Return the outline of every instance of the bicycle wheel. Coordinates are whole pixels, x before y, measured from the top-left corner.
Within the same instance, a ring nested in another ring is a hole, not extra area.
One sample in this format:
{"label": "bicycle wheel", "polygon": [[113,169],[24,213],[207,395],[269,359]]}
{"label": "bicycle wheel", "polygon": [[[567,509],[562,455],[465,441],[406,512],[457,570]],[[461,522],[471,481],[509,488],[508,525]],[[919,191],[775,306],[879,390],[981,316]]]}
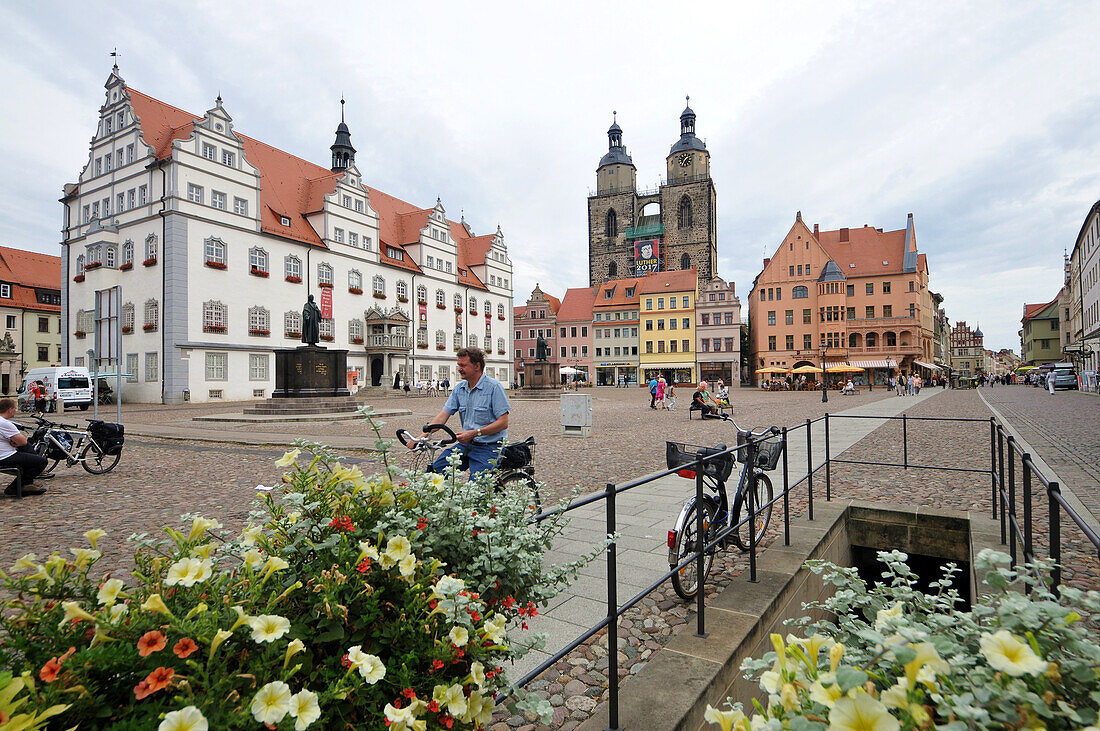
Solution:
{"label": "bicycle wheel", "polygon": [[[689,600],[695,597],[700,585],[708,576],[713,561],[714,550],[705,553],[703,557],[703,573],[701,579],[698,575],[698,562],[693,560],[672,575],[672,583],[675,591],[683,600]],[[698,539],[697,511],[699,507],[698,502],[688,510],[683,528],[677,535],[674,546],[675,566],[694,555],[699,544]],[[713,533],[715,507],[709,502],[702,503],[705,513],[703,519],[705,535],[709,535]]]}
{"label": "bicycle wheel", "polygon": [[[767,475],[762,472],[756,472],[756,485],[753,497],[753,504],[756,511],[755,520],[751,522],[747,521],[729,536],[741,551],[749,551],[750,541],[750,531],[755,525],[755,541],[758,546],[765,533],[769,524],[772,513],[773,486]],[[733,519],[735,524],[741,522],[743,513],[747,518],[747,493],[740,493],[735,500],[733,511]],[[760,509],[764,505],[768,506]]]}
{"label": "bicycle wheel", "polygon": [[60,460],[54,459],[50,459],[48,455],[50,445],[43,439],[35,443],[32,447],[32,451],[38,455],[47,458],[48,464],[41,474],[49,474],[53,472]]}
{"label": "bicycle wheel", "polygon": [[521,471],[517,471],[506,475],[500,480],[501,489],[512,494],[522,494],[527,496],[527,505],[532,508],[536,514],[541,512],[541,497],[539,493],[537,484],[534,478]]}
{"label": "bicycle wheel", "polygon": [[86,471],[92,474],[104,474],[108,472],[116,466],[120,459],[121,451],[111,455],[105,454],[99,445],[92,441],[83,450],[81,456],[81,464]]}

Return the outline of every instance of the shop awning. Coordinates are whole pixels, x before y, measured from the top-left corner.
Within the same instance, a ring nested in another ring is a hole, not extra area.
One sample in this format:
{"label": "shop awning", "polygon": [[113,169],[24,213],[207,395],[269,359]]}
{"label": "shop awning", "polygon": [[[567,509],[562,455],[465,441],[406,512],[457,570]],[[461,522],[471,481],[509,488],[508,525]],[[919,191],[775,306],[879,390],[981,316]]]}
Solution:
{"label": "shop awning", "polygon": [[850,360],[849,365],[860,367],[866,369],[885,369],[894,367],[897,365],[884,360]]}
{"label": "shop awning", "polygon": [[912,364],[932,370],[940,370],[940,366],[916,360],[914,360]]}

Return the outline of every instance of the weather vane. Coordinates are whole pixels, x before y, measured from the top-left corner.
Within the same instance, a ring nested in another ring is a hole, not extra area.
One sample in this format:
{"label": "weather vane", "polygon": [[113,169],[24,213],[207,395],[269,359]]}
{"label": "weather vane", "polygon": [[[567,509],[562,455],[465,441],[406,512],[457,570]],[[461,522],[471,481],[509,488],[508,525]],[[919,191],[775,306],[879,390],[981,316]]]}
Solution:
{"label": "weather vane", "polygon": [[116,46],[109,55],[113,58],[113,65],[116,70],[118,69],[118,59],[121,55],[117,50]]}

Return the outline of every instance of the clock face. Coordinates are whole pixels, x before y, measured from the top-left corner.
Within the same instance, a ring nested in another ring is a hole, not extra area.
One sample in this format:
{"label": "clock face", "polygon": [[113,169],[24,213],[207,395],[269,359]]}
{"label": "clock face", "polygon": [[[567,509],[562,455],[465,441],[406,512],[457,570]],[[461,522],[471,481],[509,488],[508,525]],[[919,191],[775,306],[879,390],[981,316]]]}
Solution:
{"label": "clock face", "polygon": [[678,159],[678,164],[682,167],[688,167],[692,163],[693,157],[692,153],[681,153]]}

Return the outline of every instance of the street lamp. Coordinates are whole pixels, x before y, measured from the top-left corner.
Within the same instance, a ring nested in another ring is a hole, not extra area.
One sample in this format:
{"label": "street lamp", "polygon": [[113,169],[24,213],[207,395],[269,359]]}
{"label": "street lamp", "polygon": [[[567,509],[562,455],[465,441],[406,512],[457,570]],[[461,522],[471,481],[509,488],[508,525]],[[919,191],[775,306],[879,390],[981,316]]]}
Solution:
{"label": "street lamp", "polygon": [[822,346],[821,351],[822,373],[822,403],[828,403],[826,377],[826,360],[827,346]]}

